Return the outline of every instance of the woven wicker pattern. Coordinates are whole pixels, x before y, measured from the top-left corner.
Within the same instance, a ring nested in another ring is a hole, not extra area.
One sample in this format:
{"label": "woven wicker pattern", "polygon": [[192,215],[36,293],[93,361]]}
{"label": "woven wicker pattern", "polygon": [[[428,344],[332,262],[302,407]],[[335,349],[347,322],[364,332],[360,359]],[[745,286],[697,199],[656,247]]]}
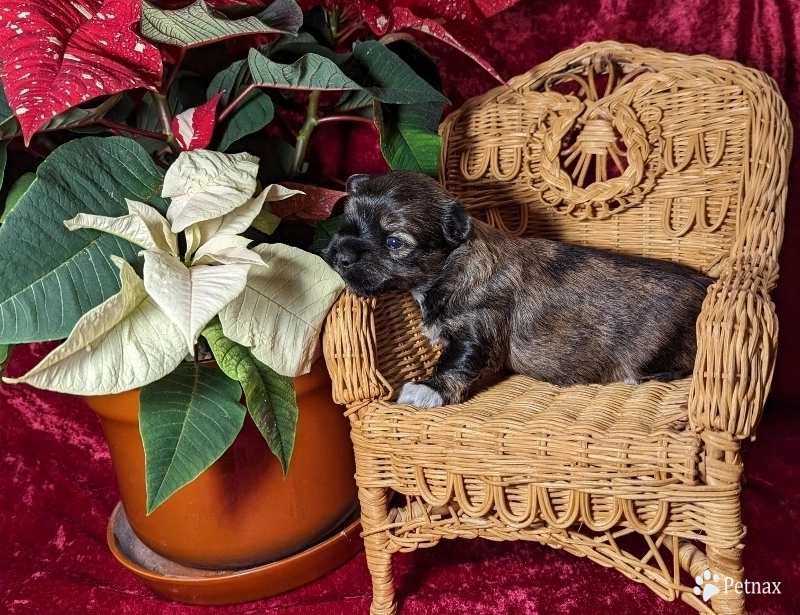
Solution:
{"label": "woven wicker pattern", "polygon": [[744,595],[719,593],[708,605],[696,596],[693,577],[707,570],[738,582],[745,578],[740,558],[745,532],[740,516],[741,440],[754,434],[773,375],[778,323],[769,294],[776,284],[792,132],[786,108],[772,81],[760,72],[704,56],[690,57],[610,42],[588,44],[560,55],[463,106],[443,123],[442,182],[477,216],[510,233],[534,235],[684,263],[714,277],[697,324],[698,352],[693,377],[670,383],[592,385],[559,388],[518,375],[489,375],[467,403],[426,410],[391,403],[400,384],[427,377],[439,356],[420,330],[420,315],[414,300],[403,295],[364,300],[345,293],[329,315],[323,344],[337,400],[349,405],[368,564],[373,580],[373,615],[396,613],[390,554],[434,545],[443,538],[483,537],[495,540],[535,540],[620,570],[667,600],[682,599],[703,613],[743,614]]}
{"label": "woven wicker pattern", "polygon": [[[366,415],[360,428],[369,436],[365,444],[374,456],[383,455],[392,468],[394,489],[412,495],[419,488],[431,505],[444,504],[453,496],[453,475],[491,477],[504,484],[569,482],[576,486],[603,487],[649,484],[696,484],[699,438],[688,426],[686,411],[689,380],[638,386],[622,384],[561,388],[516,375],[473,396],[467,403],[424,410],[398,405],[383,405]],[[418,463],[425,459],[425,470]]]}

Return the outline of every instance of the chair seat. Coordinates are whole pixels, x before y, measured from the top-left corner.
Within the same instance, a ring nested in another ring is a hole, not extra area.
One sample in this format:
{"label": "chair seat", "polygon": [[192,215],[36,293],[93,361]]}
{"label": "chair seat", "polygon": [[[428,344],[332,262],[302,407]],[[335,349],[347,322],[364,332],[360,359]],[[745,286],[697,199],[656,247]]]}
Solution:
{"label": "chair seat", "polygon": [[479,477],[482,482],[507,486],[534,483],[541,486],[595,489],[601,487],[697,485],[700,437],[688,424],[687,407],[690,379],[664,383],[589,385],[561,388],[517,374],[484,385],[464,404],[425,409],[383,401],[371,403],[362,416],[359,444],[390,467],[394,489],[402,493],[427,496],[426,501],[443,499],[452,488],[453,476]]}

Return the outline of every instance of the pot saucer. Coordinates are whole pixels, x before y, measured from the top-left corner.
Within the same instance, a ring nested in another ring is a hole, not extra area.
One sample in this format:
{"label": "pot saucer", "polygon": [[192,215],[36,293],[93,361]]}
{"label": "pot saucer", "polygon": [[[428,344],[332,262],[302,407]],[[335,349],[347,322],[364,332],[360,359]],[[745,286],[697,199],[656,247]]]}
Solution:
{"label": "pot saucer", "polygon": [[142,581],[155,593],[168,599],[188,604],[205,605],[233,604],[258,600],[291,590],[315,580],[336,569],[359,551],[364,544],[360,536],[361,527],[358,512],[353,515],[323,541],[296,554],[278,561],[255,567],[235,570],[208,570],[185,566],[162,557],[145,546],[133,533],[122,505],[118,503],[111,516],[107,530],[107,542],[112,553],[121,564]]}

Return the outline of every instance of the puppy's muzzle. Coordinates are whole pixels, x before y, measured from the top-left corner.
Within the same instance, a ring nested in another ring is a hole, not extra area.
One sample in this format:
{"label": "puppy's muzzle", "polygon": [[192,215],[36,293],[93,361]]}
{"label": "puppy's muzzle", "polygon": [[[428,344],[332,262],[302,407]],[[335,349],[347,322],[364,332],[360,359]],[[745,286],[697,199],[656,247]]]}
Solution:
{"label": "puppy's muzzle", "polygon": [[360,255],[353,250],[338,250],[334,258],[334,264],[341,269],[346,269],[358,261]]}
{"label": "puppy's muzzle", "polygon": [[331,244],[322,254],[323,257],[337,272],[342,273],[360,260],[363,251],[352,246],[342,244],[338,245]]}

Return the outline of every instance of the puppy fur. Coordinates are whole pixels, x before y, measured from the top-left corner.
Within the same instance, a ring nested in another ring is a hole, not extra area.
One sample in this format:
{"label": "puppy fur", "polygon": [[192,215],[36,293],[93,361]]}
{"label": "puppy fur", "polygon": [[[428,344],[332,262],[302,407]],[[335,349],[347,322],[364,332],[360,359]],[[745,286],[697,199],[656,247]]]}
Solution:
{"label": "puppy fur", "polygon": [[421,307],[423,330],[433,342],[444,344],[441,358],[427,382],[405,384],[397,401],[425,407],[462,402],[483,371],[504,368],[561,386],[588,383],[667,381],[691,374],[696,350],[695,323],[711,279],[674,263],[633,257],[537,238],[515,238],[470,217],[459,201],[430,178],[417,173],[398,171],[376,176],[356,175],[348,180],[344,223],[322,255],[342,277],[350,291],[365,297],[394,291],[411,292]]}

